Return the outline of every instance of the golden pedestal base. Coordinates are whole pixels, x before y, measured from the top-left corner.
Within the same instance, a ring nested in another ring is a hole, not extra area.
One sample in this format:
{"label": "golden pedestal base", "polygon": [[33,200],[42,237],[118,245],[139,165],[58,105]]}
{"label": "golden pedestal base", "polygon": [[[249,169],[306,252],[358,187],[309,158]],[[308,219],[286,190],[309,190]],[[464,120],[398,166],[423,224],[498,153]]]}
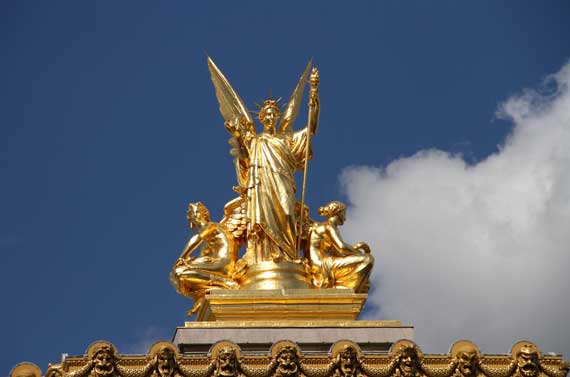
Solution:
{"label": "golden pedestal base", "polygon": [[282,261],[278,263],[266,261],[267,262],[259,262],[254,265],[248,267],[248,271],[240,283],[240,289],[249,290],[249,291],[256,290],[309,289],[313,288],[310,282],[310,278],[307,273],[305,265],[289,261]]}
{"label": "golden pedestal base", "polygon": [[325,320],[348,321],[355,320],[361,312],[368,295],[360,293],[355,293],[349,289],[298,289],[234,290],[217,289],[205,296],[205,300],[200,309],[197,316],[197,321],[272,321],[276,323],[298,320],[317,321]]}

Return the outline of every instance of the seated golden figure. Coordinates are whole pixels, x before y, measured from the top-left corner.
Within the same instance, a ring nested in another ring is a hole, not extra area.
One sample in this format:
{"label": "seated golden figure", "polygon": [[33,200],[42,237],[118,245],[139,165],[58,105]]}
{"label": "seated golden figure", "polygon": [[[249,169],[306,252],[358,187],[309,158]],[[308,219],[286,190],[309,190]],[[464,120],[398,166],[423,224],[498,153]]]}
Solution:
{"label": "seated golden figure", "polygon": [[[196,302],[189,314],[196,312],[200,306],[206,293],[210,290],[216,288],[238,288],[238,284],[231,278],[237,257],[237,249],[230,233],[224,226],[210,221],[210,213],[203,203],[189,203],[187,218],[191,229],[198,228],[198,233],[190,239],[176,262],[170,275],[171,282],[178,292],[183,295],[191,298]],[[190,256],[201,245],[200,257]]]}
{"label": "seated golden figure", "polygon": [[323,222],[312,224],[309,231],[309,254],[313,277],[313,284],[318,287],[325,288],[350,288],[357,292],[366,292],[368,288],[368,280],[374,261],[368,245],[362,241],[352,246],[346,243],[341,236],[337,226],[344,224],[345,218],[346,206],[338,201],[333,201],[324,206],[319,208],[319,215],[328,218]]}

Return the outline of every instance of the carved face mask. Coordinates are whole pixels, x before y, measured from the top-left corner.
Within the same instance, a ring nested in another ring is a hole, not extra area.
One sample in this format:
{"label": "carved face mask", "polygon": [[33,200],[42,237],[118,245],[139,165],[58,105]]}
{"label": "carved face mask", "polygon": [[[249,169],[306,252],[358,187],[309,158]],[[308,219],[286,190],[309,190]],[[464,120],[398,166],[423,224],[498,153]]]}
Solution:
{"label": "carved face mask", "polygon": [[409,377],[414,375],[416,371],[416,366],[417,356],[414,351],[410,349],[406,349],[400,357],[399,363],[399,367],[404,376]]}
{"label": "carved face mask", "polygon": [[162,351],[157,354],[157,364],[156,366],[158,374],[163,377],[171,376],[173,373],[176,365],[174,353],[170,350],[167,349]]}
{"label": "carved face mask", "polygon": [[346,375],[352,375],[354,372],[356,368],[356,355],[353,349],[348,349],[346,350],[340,354],[340,368],[342,372]]}
{"label": "carved face mask", "polygon": [[471,376],[475,373],[475,369],[477,358],[477,353],[474,351],[465,351],[459,353],[457,357],[458,361],[458,365],[457,367],[459,371],[463,376],[467,377]]}
{"label": "carved face mask", "polygon": [[297,357],[294,351],[287,349],[283,349],[279,354],[277,358],[278,366],[278,372],[283,376],[293,376],[297,374],[298,370],[297,363]]}
{"label": "carved face mask", "polygon": [[522,348],[517,358],[517,364],[520,374],[525,377],[533,377],[537,376],[539,372],[538,355],[533,349]]}
{"label": "carved face mask", "polygon": [[217,361],[218,363],[218,375],[225,377],[232,377],[236,375],[236,358],[235,353],[231,350],[221,350],[218,355]]}
{"label": "carved face mask", "polygon": [[113,374],[115,370],[114,363],[114,358],[112,354],[109,350],[106,349],[98,351],[94,357],[94,369],[95,373],[99,376],[108,376]]}

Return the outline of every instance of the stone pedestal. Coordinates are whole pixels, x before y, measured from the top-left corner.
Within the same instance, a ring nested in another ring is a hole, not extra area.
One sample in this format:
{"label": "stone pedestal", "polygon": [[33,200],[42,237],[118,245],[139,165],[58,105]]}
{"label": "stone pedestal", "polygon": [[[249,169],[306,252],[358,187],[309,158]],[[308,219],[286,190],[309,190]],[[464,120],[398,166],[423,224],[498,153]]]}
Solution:
{"label": "stone pedestal", "polygon": [[358,344],[363,352],[372,353],[387,353],[391,345],[399,339],[413,339],[413,327],[404,325],[397,321],[339,321],[321,320],[317,321],[301,320],[287,320],[284,316],[282,321],[233,321],[211,322],[186,322],[185,327],[178,327],[175,332],[173,342],[181,352],[188,354],[206,354],[213,344],[221,340],[228,340],[238,345],[243,353],[256,354],[267,354],[272,344],[282,340],[288,340],[293,341],[300,346],[304,353],[327,353],[335,342],[342,340],[350,340]]}
{"label": "stone pedestal", "polygon": [[228,340],[238,345],[242,352],[267,354],[272,344],[282,340],[291,340],[302,348],[303,352],[326,353],[334,343],[340,340],[350,340],[358,344],[363,351],[377,353],[387,352],[392,344],[400,339],[413,339],[413,327],[403,325],[398,321],[361,321],[355,320],[362,310],[368,294],[358,294],[349,289],[314,289],[213,290],[206,296],[198,315],[198,321],[186,322],[184,327],[177,328],[172,342],[184,353],[207,353],[213,343],[223,340]]}

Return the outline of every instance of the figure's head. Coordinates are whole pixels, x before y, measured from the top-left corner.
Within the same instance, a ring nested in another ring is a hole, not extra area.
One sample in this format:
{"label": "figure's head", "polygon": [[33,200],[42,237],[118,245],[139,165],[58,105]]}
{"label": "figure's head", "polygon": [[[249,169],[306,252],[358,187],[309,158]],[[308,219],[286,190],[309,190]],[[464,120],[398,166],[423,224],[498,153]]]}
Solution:
{"label": "figure's head", "polygon": [[218,350],[216,361],[216,377],[231,377],[236,376],[237,372],[237,356],[236,351],[233,347],[225,346]]}
{"label": "figure's head", "polygon": [[166,346],[162,346],[156,353],[156,370],[158,375],[162,377],[168,377],[173,375],[175,371],[176,367],[176,355],[175,351],[172,347]]}
{"label": "figure's head", "polygon": [[338,218],[339,224],[343,224],[345,220],[346,205],[339,201],[333,201],[323,206],[318,209],[318,214],[329,219],[336,216]]}
{"label": "figure's head", "polygon": [[42,375],[40,368],[34,364],[29,362],[25,362],[19,364],[14,367],[10,373],[9,377],[41,377]]}
{"label": "figure's head", "polygon": [[399,341],[396,345],[395,355],[397,363],[398,368],[402,376],[407,377],[414,377],[417,373],[420,368],[420,353],[418,348],[412,341],[402,340],[404,341]]}
{"label": "figure's head", "polygon": [[196,227],[199,227],[210,220],[210,215],[208,210],[204,204],[200,202],[192,203],[188,204],[187,217],[190,228],[193,229]]}
{"label": "figure's head", "polygon": [[451,351],[452,356],[456,362],[456,370],[460,376],[467,377],[471,377],[476,375],[477,371],[477,367],[479,359],[479,352],[476,346],[471,342],[462,340],[457,342],[452,346]]}
{"label": "figure's head", "polygon": [[287,345],[279,350],[276,356],[276,360],[278,365],[277,370],[277,374],[283,377],[292,377],[298,375],[298,359],[297,350],[292,346]]}
{"label": "figure's head", "polygon": [[278,105],[278,101],[270,99],[265,100],[259,111],[258,116],[259,119],[266,129],[274,129],[280,117],[281,113]]}
{"label": "figure's head", "polygon": [[102,344],[96,349],[92,358],[94,365],[93,369],[94,369],[96,375],[100,377],[107,376],[114,374],[115,368],[115,355],[113,347],[109,345]]}
{"label": "figure's head", "polygon": [[539,359],[539,354],[538,350],[533,343],[523,344],[516,356],[517,366],[519,374],[524,377],[534,377],[538,375],[540,370]]}
{"label": "figure's head", "polygon": [[358,363],[358,354],[355,348],[351,346],[346,346],[338,355],[338,359],[340,370],[344,376],[351,376],[355,373]]}

